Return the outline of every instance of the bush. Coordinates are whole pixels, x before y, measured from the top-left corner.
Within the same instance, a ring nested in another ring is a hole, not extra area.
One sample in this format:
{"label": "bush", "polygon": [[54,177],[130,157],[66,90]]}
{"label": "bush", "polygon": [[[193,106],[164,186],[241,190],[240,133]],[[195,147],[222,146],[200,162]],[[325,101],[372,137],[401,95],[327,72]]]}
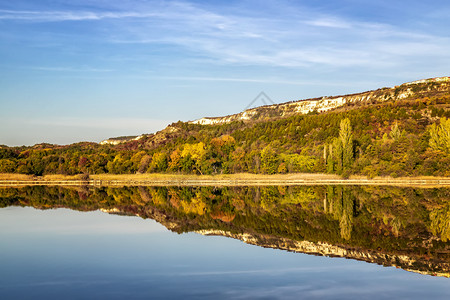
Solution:
{"label": "bush", "polygon": [[86,181],[90,180],[90,178],[89,174],[85,173],[86,174],[82,174],[78,175],[78,178],[82,181]]}

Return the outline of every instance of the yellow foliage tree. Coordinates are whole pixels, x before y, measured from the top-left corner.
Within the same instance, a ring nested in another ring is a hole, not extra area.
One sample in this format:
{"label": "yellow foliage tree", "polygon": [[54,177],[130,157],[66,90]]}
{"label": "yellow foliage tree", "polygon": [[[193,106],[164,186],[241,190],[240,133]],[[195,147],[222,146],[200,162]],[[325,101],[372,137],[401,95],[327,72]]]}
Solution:
{"label": "yellow foliage tree", "polygon": [[204,201],[202,199],[200,193],[197,193],[195,197],[192,198],[190,202],[185,200],[181,201],[181,205],[183,209],[186,213],[193,213],[198,215],[202,215],[205,213],[206,209],[206,205]]}
{"label": "yellow foliage tree", "polygon": [[189,157],[194,161],[195,167],[200,174],[202,174],[201,167],[202,163],[206,156],[207,150],[206,152],[205,145],[202,141],[198,143],[192,144],[185,144],[181,153],[181,156],[184,158]]}
{"label": "yellow foliage tree", "polygon": [[435,123],[431,125],[429,130],[430,134],[430,138],[429,143],[430,147],[435,150],[440,150],[450,154],[450,120],[444,117],[440,119],[440,124],[438,125]]}

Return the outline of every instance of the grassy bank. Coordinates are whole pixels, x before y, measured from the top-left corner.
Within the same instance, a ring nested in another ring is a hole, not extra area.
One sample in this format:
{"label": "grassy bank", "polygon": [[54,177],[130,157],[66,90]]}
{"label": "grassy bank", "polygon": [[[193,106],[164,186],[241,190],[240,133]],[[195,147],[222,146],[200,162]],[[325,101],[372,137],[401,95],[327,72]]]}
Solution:
{"label": "grassy bank", "polygon": [[450,177],[404,177],[400,178],[382,177],[376,177],[372,179],[362,176],[352,176],[347,179],[331,174],[312,174],[306,173],[284,174],[267,175],[263,174],[251,174],[247,173],[218,175],[194,175],[172,174],[100,174],[87,176],[83,175],[68,176],[62,175],[52,175],[38,176],[3,173],[0,176],[0,185],[4,186],[23,185],[92,185],[97,186],[154,185],[184,185],[188,186],[205,185],[215,185],[219,186],[234,185],[323,185],[331,184],[342,185],[386,185],[419,186],[450,186]]}

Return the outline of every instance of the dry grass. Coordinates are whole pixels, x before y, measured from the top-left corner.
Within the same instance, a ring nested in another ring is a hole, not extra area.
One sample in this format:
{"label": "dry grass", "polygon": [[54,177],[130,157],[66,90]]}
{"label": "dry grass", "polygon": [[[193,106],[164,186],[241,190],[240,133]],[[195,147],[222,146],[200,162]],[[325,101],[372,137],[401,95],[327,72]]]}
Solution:
{"label": "dry grass", "polygon": [[[125,185],[140,184],[163,185],[171,184],[180,185],[226,185],[233,184],[242,185],[293,184],[327,184],[359,184],[395,185],[408,186],[412,186],[419,185],[425,188],[425,185],[434,186],[448,186],[450,183],[450,177],[434,177],[430,176],[393,178],[389,177],[376,177],[368,181],[366,176],[351,176],[349,181],[343,180],[340,176],[331,174],[312,174],[308,173],[282,174],[269,175],[261,174],[240,173],[238,174],[206,175],[161,174],[104,174],[90,175],[90,179],[100,180],[102,185]],[[71,176],[63,175],[46,175],[42,177],[18,174],[0,174],[0,180],[21,181],[25,184],[32,181],[46,181],[50,184],[82,184],[82,175],[75,175]],[[436,180],[445,180],[445,182],[436,183]],[[66,181],[65,183],[61,183],[61,181]]]}
{"label": "dry grass", "polygon": [[35,177],[31,175],[22,174],[8,173],[0,173],[0,180],[34,180]]}
{"label": "dry grass", "polygon": [[28,175],[24,174],[6,173],[0,173],[0,180],[9,180],[30,181],[39,180],[50,181],[71,180],[79,180],[81,179],[80,175],[69,175],[55,174],[40,176]]}
{"label": "dry grass", "polygon": [[56,181],[59,180],[80,180],[80,175],[71,175],[73,176],[68,175],[56,174],[52,174],[50,175],[46,175],[41,178],[44,180]]}
{"label": "dry grass", "polygon": [[242,173],[236,174],[206,175],[195,175],[173,174],[105,174],[91,175],[91,179],[104,180],[129,180],[133,181],[146,180],[214,180],[262,180],[266,181],[275,180],[277,181],[282,180],[296,180],[301,179],[318,180],[337,179],[341,179],[338,175],[326,174],[310,174],[306,173],[290,174],[277,174],[273,175]]}

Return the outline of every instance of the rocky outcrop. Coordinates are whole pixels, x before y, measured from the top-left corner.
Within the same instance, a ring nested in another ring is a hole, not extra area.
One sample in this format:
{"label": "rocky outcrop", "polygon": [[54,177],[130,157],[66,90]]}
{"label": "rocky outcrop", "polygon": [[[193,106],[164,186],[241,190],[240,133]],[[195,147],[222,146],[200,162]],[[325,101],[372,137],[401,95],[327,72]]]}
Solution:
{"label": "rocky outcrop", "polygon": [[141,135],[139,136],[127,136],[111,138],[104,140],[99,143],[102,145],[108,145],[106,144],[112,145],[116,145],[128,142],[133,141],[139,140],[145,137],[145,135]]}
{"label": "rocky outcrop", "polygon": [[347,105],[356,105],[369,104],[387,101],[394,101],[416,97],[426,96],[437,93],[450,91],[450,77],[438,77],[440,78],[425,79],[407,83],[391,88],[384,88],[372,91],[348,95],[317,98],[313,99],[300,100],[278,104],[262,106],[246,110],[240,113],[222,117],[207,117],[188,122],[192,124],[209,125],[216,125],[228,123],[235,121],[252,121],[263,120],[268,118],[287,117],[296,114],[306,114],[314,111],[323,112],[338,108]]}

